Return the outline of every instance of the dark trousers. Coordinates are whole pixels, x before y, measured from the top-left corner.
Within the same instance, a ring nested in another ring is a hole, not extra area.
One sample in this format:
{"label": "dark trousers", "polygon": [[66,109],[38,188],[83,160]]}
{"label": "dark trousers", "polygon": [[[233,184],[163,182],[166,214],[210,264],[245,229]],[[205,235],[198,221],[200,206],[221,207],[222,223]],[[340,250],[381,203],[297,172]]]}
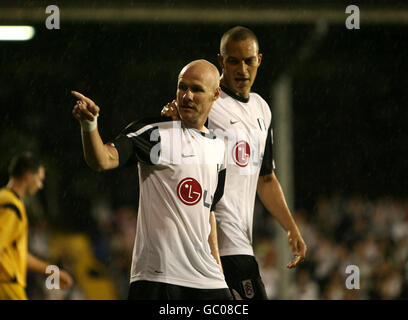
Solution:
{"label": "dark trousers", "polygon": [[128,299],[131,300],[234,300],[228,288],[218,289],[202,289],[186,287],[166,283],[150,281],[141,280],[139,281],[135,281],[130,284]]}
{"label": "dark trousers", "polygon": [[231,255],[229,256],[221,256],[221,260],[224,272],[225,279],[233,295],[235,300],[268,300],[265,287],[260,276],[258,263],[252,255]]}

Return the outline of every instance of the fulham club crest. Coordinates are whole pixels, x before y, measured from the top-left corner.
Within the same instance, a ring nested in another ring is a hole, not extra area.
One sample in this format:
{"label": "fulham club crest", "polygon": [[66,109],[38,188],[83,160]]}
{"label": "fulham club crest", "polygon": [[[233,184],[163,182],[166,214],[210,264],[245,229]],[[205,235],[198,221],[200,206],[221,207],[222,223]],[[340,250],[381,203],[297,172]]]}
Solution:
{"label": "fulham club crest", "polygon": [[253,298],[255,294],[252,282],[249,278],[248,280],[243,280],[242,283],[244,290],[245,296],[249,299]]}

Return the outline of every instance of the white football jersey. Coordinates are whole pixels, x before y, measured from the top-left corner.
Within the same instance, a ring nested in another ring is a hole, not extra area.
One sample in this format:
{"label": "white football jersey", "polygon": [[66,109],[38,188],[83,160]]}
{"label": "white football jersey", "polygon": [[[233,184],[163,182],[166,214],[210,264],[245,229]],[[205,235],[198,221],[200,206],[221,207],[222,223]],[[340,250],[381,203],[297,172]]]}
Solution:
{"label": "white football jersey", "polygon": [[217,205],[215,212],[217,222],[219,250],[221,256],[242,254],[253,255],[252,240],[253,216],[257,185],[259,175],[266,175],[271,173],[275,167],[273,158],[272,143],[271,111],[265,100],[255,93],[250,93],[249,98],[245,99],[234,94],[222,86],[220,98],[216,100],[209,115],[208,122],[208,128],[219,137],[224,136],[226,140],[227,164],[225,188],[223,197]]}
{"label": "white football jersey", "polygon": [[205,134],[195,129],[181,127],[181,121],[169,121],[167,117],[136,122],[127,127],[123,133],[112,142],[119,152],[120,164],[138,162],[140,191],[136,235],[134,245],[130,282],[141,280],[155,281],[194,288],[209,289],[228,288],[218,264],[211,254],[208,238],[211,230],[209,221],[210,217],[210,209],[214,209],[223,192],[225,179],[225,147],[223,141],[210,134]]}

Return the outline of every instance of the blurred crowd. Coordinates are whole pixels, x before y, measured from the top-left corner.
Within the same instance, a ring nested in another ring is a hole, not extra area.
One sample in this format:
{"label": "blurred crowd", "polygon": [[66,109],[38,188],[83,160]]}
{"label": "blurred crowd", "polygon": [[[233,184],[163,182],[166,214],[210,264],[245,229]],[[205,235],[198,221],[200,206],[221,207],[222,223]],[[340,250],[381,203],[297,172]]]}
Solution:
{"label": "blurred crowd", "polygon": [[[291,286],[288,290],[290,299],[304,299],[308,300],[323,299],[335,300],[340,299],[364,300],[371,299],[408,299],[408,201],[389,198],[370,200],[359,197],[343,197],[335,195],[329,197],[321,196],[311,210],[299,209],[293,213],[308,247],[307,259],[295,270],[287,270],[292,278]],[[58,264],[71,273],[75,280],[75,285],[67,292],[45,289],[45,278],[29,273],[27,293],[30,299],[126,299],[129,285],[129,275],[136,224],[137,208],[130,206],[123,206],[115,209],[102,200],[94,205],[91,213],[96,225],[97,234],[55,232],[42,217],[41,208],[34,200],[28,206],[30,216],[29,246],[33,252]],[[255,251],[269,299],[280,299],[278,280],[281,269],[277,264],[280,250],[277,245],[276,237],[279,226],[257,201],[254,222],[254,237]]]}
{"label": "blurred crowd", "polygon": [[[357,197],[346,198],[339,196],[326,197],[322,196],[317,200],[313,209],[308,212],[303,209],[295,211],[295,217],[299,227],[308,246],[307,258],[301,266],[296,269],[293,276],[294,284],[290,291],[291,299],[303,299],[307,300],[324,299],[332,300],[347,299],[357,300],[380,299],[408,299],[408,201],[389,198],[372,201]],[[269,280],[266,285],[270,299],[278,299],[277,285],[278,277],[276,258],[279,251],[276,245],[276,241],[270,241],[270,237],[262,237],[258,242],[256,255],[259,261],[264,279]],[[273,225],[273,222],[258,224],[262,227]],[[263,215],[264,219],[271,220],[269,216]]]}
{"label": "blurred crowd", "polygon": [[30,217],[29,242],[29,247],[31,251],[65,269],[73,276],[75,283],[69,290],[50,290],[45,288],[45,277],[32,273],[28,273],[28,281],[27,292],[29,299],[102,300],[126,299],[128,294],[131,260],[136,227],[137,210],[132,206],[122,206],[115,210],[110,207],[106,202],[102,201],[96,203],[91,211],[92,220],[96,225],[91,227],[98,232],[67,232],[58,227],[58,230],[47,224],[39,208],[31,203],[27,207],[33,211]]}

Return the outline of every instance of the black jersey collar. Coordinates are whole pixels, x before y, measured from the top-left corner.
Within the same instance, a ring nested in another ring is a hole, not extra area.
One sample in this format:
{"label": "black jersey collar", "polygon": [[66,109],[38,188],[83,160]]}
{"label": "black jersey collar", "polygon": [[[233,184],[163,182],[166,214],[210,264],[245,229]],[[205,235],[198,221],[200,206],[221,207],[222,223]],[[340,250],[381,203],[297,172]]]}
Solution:
{"label": "black jersey collar", "polygon": [[210,132],[209,133],[200,131],[200,130],[193,128],[188,128],[198,133],[202,136],[209,139],[215,139],[216,137],[214,133],[210,130]]}
{"label": "black jersey collar", "polygon": [[[195,132],[206,138],[212,139],[216,139],[216,135],[211,131],[213,130],[209,130],[209,133],[205,132],[203,132],[195,128],[191,128],[187,127],[183,124],[182,124],[185,129],[194,131]],[[207,125],[208,123],[208,117],[205,125],[208,129]]]}
{"label": "black jersey collar", "polygon": [[249,96],[248,98],[244,98],[235,94],[232,90],[229,89],[222,85],[220,85],[221,88],[223,92],[224,92],[233,98],[239,101],[244,103],[248,103],[249,101]]}
{"label": "black jersey collar", "polygon": [[215,134],[211,131],[208,133],[199,131],[201,135],[207,138],[212,139],[216,139],[216,138]]}

